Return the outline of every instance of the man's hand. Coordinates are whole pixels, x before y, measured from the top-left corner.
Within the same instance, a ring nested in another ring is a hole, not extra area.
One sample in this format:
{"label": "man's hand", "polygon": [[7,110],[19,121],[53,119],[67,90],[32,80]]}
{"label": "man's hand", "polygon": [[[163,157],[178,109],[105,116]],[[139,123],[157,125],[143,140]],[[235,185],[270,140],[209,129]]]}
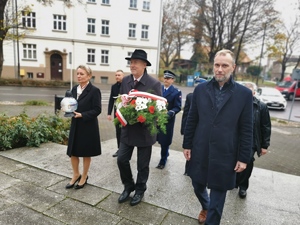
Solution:
{"label": "man's hand", "polygon": [[107,118],[110,122],[112,119],[111,115],[107,115]]}
{"label": "man's hand", "polygon": [[236,172],[242,172],[245,168],[246,170],[247,164],[239,161],[238,160],[234,169]]}
{"label": "man's hand", "polygon": [[189,161],[191,157],[191,150],[189,149],[184,149],[183,152],[185,159]]}
{"label": "man's hand", "polygon": [[267,154],[268,150],[267,152],[267,149],[261,148],[261,156]]}

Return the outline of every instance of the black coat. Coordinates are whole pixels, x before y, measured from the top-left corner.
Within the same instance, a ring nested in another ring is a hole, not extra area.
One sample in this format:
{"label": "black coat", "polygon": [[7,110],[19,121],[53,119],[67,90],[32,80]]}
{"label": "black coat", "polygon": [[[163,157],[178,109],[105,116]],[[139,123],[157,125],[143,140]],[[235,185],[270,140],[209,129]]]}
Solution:
{"label": "black coat", "polygon": [[249,163],[251,156],[253,124],[252,110],[253,102],[252,92],[247,88],[235,82],[231,79],[227,88],[224,94],[224,98],[220,106],[218,112],[215,108],[215,102],[214,85],[218,85],[214,78],[211,81],[200,84],[196,87],[193,93],[192,104],[188,116],[185,128],[183,146],[184,149],[191,149],[191,156],[189,168],[189,176],[195,181],[201,184],[206,185],[210,188],[221,190],[229,190],[235,188],[236,178],[236,172],[234,171],[237,161],[245,163]]}
{"label": "black coat", "polygon": [[[168,122],[166,126],[166,134],[161,133],[163,132],[158,133],[157,137],[157,141],[163,146],[167,146],[171,145],[172,141],[174,126],[175,122],[176,114],[181,111],[181,104],[182,96],[181,91],[176,88],[172,85],[168,88],[168,89],[163,95],[163,97],[167,99],[168,105],[167,104],[168,116]],[[162,87],[162,92],[164,89],[164,84]]]}
{"label": "black coat", "polygon": [[[151,135],[147,128],[144,124],[140,123],[136,123],[130,126],[129,124],[122,128],[121,135],[121,142],[126,144],[130,146],[145,147],[153,145],[156,141],[156,135]],[[134,82],[133,75],[129,75],[123,78],[120,90],[120,94],[128,94],[130,90],[135,89],[139,91],[148,92],[162,97],[161,84],[159,81],[154,78],[150,76],[145,72],[138,84],[134,88]]]}
{"label": "black coat", "polygon": [[271,122],[268,108],[266,104],[260,101],[256,98],[254,96],[253,101],[253,119],[254,117],[253,126],[253,150],[254,148],[253,156],[256,150],[258,156],[262,155],[261,154],[261,148],[267,149],[268,148],[270,144],[271,130]]}
{"label": "black coat", "polygon": [[118,96],[120,92],[120,88],[121,84],[120,82],[117,82],[111,86],[111,90],[109,99],[108,110],[107,115],[111,115],[113,108],[114,110],[114,117],[116,117],[115,112],[115,107],[114,105],[116,98],[114,98]]}
{"label": "black coat", "polygon": [[[82,114],[82,118],[76,118],[72,117],[71,121],[71,125],[68,144],[67,153],[68,156],[87,157],[96,156],[101,154],[101,150],[100,135],[97,116],[101,113],[101,94],[100,90],[96,87],[89,83],[77,100],[78,104],[78,107],[76,111]],[[77,94],[77,85],[72,88],[72,95],[76,100]]]}
{"label": "black coat", "polygon": [[184,131],[189,110],[191,105],[193,93],[188,93],[190,94],[187,94],[185,103],[182,116],[181,127],[181,131],[180,129],[181,135],[184,135]]}

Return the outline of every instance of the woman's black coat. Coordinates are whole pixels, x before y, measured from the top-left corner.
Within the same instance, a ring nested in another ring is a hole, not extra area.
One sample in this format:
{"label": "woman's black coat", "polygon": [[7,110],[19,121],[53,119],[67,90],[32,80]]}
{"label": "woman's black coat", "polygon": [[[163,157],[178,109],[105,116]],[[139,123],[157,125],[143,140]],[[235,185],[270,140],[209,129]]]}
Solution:
{"label": "woman's black coat", "polygon": [[[96,87],[89,83],[77,100],[78,104],[78,107],[76,111],[82,114],[82,118],[76,118],[72,117],[71,125],[68,144],[67,153],[68,156],[87,157],[97,156],[101,154],[101,150],[100,135],[98,121],[97,117],[101,112],[101,94],[100,90]],[[77,85],[72,88],[72,94],[75,99],[77,98]]]}

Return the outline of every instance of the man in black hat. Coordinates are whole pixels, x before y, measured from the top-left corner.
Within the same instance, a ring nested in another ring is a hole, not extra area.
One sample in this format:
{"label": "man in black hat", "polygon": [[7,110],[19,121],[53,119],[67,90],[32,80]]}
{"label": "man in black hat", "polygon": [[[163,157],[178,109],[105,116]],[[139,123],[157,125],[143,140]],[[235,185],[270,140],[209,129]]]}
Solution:
{"label": "man in black hat", "polygon": [[[117,202],[122,203],[128,200],[131,192],[136,191],[130,202],[130,206],[138,205],[141,201],[147,188],[146,184],[149,176],[149,166],[152,150],[152,146],[156,141],[156,135],[151,135],[146,126],[140,123],[136,123],[132,125],[127,124],[125,127],[122,127],[120,144],[117,161],[121,179],[124,186],[124,190],[120,196]],[[151,66],[151,64],[147,59],[147,53],[143,50],[137,49],[133,52],[132,56],[125,59],[130,61],[130,66],[131,74],[124,77],[120,89],[120,94],[128,94],[130,90],[134,89],[139,91],[148,92],[160,96],[162,95],[160,82],[148,75],[146,68],[147,66]],[[138,172],[136,182],[134,182],[130,164],[131,159],[134,147],[137,147],[137,168]]]}
{"label": "man in black hat", "polygon": [[181,91],[173,86],[174,78],[175,80],[176,76],[172,71],[166,70],[164,72],[164,85],[162,85],[162,87],[163,97],[167,99],[168,104],[167,106],[168,122],[166,126],[166,134],[160,133],[157,136],[157,140],[158,142],[161,146],[161,158],[159,163],[157,167],[156,168],[160,169],[164,169],[167,159],[169,155],[169,146],[171,145],[172,141],[174,127],[175,119],[175,115],[179,112],[181,111]]}

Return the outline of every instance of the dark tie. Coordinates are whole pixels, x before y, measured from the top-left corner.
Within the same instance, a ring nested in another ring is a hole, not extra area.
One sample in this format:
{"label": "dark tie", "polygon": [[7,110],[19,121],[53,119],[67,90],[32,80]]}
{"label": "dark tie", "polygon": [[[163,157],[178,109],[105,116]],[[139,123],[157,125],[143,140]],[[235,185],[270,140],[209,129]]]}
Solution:
{"label": "dark tie", "polygon": [[138,81],[139,80],[134,80],[134,87],[137,85]]}

